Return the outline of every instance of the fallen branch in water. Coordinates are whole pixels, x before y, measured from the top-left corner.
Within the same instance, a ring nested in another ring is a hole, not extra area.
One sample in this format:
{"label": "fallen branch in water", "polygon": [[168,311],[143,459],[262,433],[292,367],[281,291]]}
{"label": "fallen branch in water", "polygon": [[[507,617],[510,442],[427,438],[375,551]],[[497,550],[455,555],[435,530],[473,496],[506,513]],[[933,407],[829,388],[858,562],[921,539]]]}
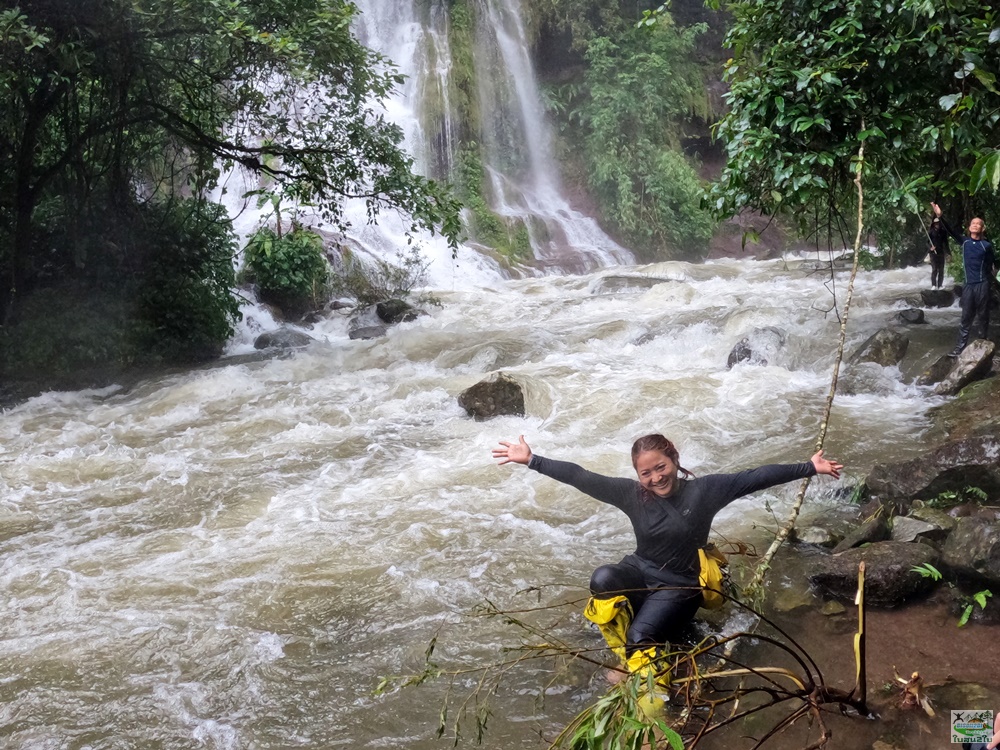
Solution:
{"label": "fallen branch in water", "polygon": [[[870,714],[863,689],[864,661],[858,661],[858,682],[850,692],[827,685],[816,661],[779,625],[728,596],[736,606],[751,613],[770,631],[707,637],[686,651],[666,645],[655,661],[655,669],[631,674],[605,662],[606,648],[574,646],[534,620],[541,613],[582,609],[584,598],[563,604],[505,610],[488,601],[478,613],[485,618],[498,618],[517,629],[526,641],[503,650],[504,658],[488,665],[448,671],[432,661],[435,642],[427,649],[423,673],[382,679],[378,693],[445,677],[451,681],[440,713],[438,737],[450,730],[456,745],[461,739],[463,722],[474,721],[476,742],[482,742],[491,714],[490,701],[514,669],[542,658],[562,663],[545,686],[547,690],[564,671],[581,664],[622,672],[624,678],[571,720],[559,734],[547,741],[551,749],[588,750],[669,746],[675,750],[694,749],[703,738],[763,711],[776,710],[784,712],[754,745],[758,748],[805,716],[811,717],[820,733],[811,748],[822,748],[831,735],[823,721],[822,710],[834,705],[866,717]],[[756,656],[766,647],[772,663],[758,666],[734,658],[735,645],[753,640]],[[859,571],[859,631],[855,638],[855,656],[860,660],[864,654],[863,569]],[[459,703],[452,693],[458,680],[478,676],[473,690]],[[650,704],[663,706],[662,697],[671,702],[663,713],[650,712]]]}

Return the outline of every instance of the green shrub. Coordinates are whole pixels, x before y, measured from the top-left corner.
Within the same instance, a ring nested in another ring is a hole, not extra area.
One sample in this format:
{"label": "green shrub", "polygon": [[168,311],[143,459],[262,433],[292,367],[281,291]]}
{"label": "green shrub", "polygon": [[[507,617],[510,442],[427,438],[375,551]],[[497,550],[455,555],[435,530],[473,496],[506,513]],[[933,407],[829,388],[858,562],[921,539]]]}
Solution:
{"label": "green shrub", "polygon": [[[0,329],[0,369],[10,378],[64,383],[69,387],[107,379],[130,367],[196,361],[219,355],[240,312],[232,290],[235,283],[232,261],[234,244],[229,221],[223,207],[195,199],[161,204],[123,205],[107,209],[107,216],[95,213],[87,224],[83,224],[70,258],[56,258],[50,278],[40,275],[35,285],[20,298],[8,325]],[[66,247],[65,238],[53,234],[59,248]]]}
{"label": "green shrub", "polygon": [[264,227],[254,234],[244,251],[244,277],[257,284],[261,300],[279,307],[288,315],[301,315],[321,305],[328,295],[329,266],[325,256],[322,237],[313,232],[299,228],[279,236],[274,230]]}
{"label": "green shrub", "polygon": [[226,340],[233,334],[233,325],[240,317],[239,304],[232,291],[235,284],[233,257],[236,245],[230,222],[223,206],[194,200],[187,200],[152,209],[151,222],[146,225],[148,243],[151,249],[138,293],[139,319],[136,327],[145,359],[173,362],[196,361],[220,355]]}

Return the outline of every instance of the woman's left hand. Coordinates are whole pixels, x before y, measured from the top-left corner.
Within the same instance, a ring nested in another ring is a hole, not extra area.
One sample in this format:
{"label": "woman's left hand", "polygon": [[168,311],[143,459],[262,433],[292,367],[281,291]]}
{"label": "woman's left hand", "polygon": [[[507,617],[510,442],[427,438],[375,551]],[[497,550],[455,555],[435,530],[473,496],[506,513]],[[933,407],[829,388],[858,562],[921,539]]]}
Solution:
{"label": "woman's left hand", "polygon": [[811,461],[815,468],[818,474],[824,474],[839,478],[841,469],[843,468],[843,464],[828,460],[823,457],[824,451],[821,450],[811,457]]}

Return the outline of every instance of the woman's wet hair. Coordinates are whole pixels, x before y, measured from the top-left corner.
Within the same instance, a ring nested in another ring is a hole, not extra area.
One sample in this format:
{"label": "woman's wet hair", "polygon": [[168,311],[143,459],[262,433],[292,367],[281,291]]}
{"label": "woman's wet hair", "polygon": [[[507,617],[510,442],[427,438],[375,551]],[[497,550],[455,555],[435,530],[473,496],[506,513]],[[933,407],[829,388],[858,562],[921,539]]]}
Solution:
{"label": "woman's wet hair", "polygon": [[672,460],[674,464],[678,467],[678,471],[686,477],[694,476],[691,472],[681,466],[679,462],[679,454],[673,443],[661,434],[650,434],[641,437],[634,442],[631,450],[632,468],[636,468],[637,459],[640,454],[647,451],[654,451],[662,453]]}

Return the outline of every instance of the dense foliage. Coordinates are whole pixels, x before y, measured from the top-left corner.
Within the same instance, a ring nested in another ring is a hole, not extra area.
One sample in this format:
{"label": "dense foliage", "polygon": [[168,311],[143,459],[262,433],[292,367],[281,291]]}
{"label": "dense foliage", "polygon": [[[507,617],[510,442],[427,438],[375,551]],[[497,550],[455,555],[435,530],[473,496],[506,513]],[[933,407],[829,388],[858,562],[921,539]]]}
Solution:
{"label": "dense foliage", "polygon": [[[7,167],[0,175],[0,326],[28,316],[30,295],[63,283],[100,288],[102,294],[122,296],[120,308],[138,311],[140,325],[154,331],[187,320],[206,318],[204,328],[223,338],[232,322],[230,292],[213,271],[192,281],[192,254],[183,245],[192,236],[173,220],[160,228],[175,235],[152,242],[136,230],[149,223],[135,217],[172,214],[178,196],[203,196],[216,183],[219,167],[238,166],[262,176],[268,190],[294,200],[308,200],[336,227],[342,223],[341,204],[346,196],[366,199],[372,219],[387,206],[398,207],[413,217],[413,225],[443,231],[454,243],[459,230],[457,204],[437,184],[412,174],[410,159],[400,150],[401,132],[378,111],[374,103],[400,81],[391,67],[352,38],[349,24],[357,9],[345,0],[257,0],[244,2],[209,0],[25,0],[0,12],[0,156]],[[184,209],[194,224],[219,223],[216,209],[200,198]],[[167,304],[192,305],[199,309],[165,310]],[[228,241],[214,239],[212,247],[228,247]],[[167,343],[158,354],[169,355],[173,347]]]}
{"label": "dense foliage", "polygon": [[244,271],[247,279],[257,284],[261,300],[277,306],[286,313],[295,316],[316,308],[326,294],[329,268],[324,251],[322,239],[317,233],[298,227],[282,235],[269,228],[262,228],[251,239],[244,251]]}
{"label": "dense foliage", "polygon": [[581,78],[552,89],[552,104],[563,123],[563,135],[583,161],[583,170],[606,224],[643,258],[703,258],[715,223],[701,204],[702,184],[690,160],[681,152],[682,141],[695,115],[707,117],[707,101],[702,67],[696,57],[696,40],[707,28],[701,24],[681,28],[665,13],[656,26],[637,28],[635,10],[600,8],[575,0],[551,0],[552,13],[561,12],[583,61]]}
{"label": "dense foliage", "polygon": [[[830,2],[826,0],[739,0],[725,4],[734,19],[726,41],[734,53],[727,67],[730,110],[717,129],[727,148],[728,164],[714,192],[714,206],[725,215],[747,208],[795,217],[802,230],[837,236],[854,204],[851,164],[864,141],[867,224],[882,240],[900,234],[900,226],[916,234],[921,230],[918,214],[928,215],[927,202],[941,199],[957,221],[976,212],[1000,220],[995,199],[967,198],[976,163],[1000,144],[1000,94],[996,88],[1000,68],[1000,26],[993,3],[983,0],[948,3],[919,0]],[[985,182],[981,168],[975,180]]]}

